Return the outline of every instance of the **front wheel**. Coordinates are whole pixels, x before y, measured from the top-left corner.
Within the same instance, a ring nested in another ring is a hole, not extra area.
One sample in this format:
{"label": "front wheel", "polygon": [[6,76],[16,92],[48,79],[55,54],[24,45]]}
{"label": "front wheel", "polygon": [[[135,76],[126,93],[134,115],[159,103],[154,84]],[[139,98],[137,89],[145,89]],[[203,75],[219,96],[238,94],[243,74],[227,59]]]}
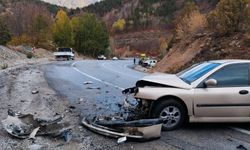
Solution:
{"label": "front wheel", "polygon": [[181,127],[184,123],[187,117],[186,113],[187,114],[185,107],[182,104],[177,101],[173,99],[170,99],[159,102],[157,105],[156,103],[156,105],[152,111],[152,117],[155,118],[160,118],[164,119],[164,122],[162,128],[163,131],[169,131],[177,129]]}

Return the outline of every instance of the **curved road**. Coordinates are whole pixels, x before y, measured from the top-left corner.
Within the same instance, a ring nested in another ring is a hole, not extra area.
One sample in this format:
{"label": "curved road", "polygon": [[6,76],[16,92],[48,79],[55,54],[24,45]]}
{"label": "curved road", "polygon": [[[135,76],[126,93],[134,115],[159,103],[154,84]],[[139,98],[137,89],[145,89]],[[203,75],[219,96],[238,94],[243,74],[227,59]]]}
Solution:
{"label": "curved road", "polygon": [[[133,60],[106,61],[88,60],[72,62],[58,62],[44,66],[45,76],[50,86],[72,103],[81,114],[83,116],[95,114],[100,115],[114,114],[121,111],[120,105],[123,103],[124,96],[121,94],[121,90],[125,88],[134,86],[136,81],[147,74],[130,69],[130,66],[133,66]],[[190,124],[179,130],[168,132],[163,132],[160,140],[147,143],[131,143],[123,145],[117,147],[113,147],[114,150],[118,148],[122,149],[191,149],[219,149],[234,150],[238,147],[250,149],[250,129],[249,124],[209,124]],[[91,81],[94,84],[83,84],[87,81]],[[105,144],[109,145],[110,140]]]}

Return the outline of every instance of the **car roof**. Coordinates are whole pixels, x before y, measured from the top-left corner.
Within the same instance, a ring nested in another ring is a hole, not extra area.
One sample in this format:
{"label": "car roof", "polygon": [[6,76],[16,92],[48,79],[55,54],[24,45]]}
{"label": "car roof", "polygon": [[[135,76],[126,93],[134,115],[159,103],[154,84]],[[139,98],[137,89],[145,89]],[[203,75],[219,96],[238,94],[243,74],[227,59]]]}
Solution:
{"label": "car roof", "polygon": [[207,62],[216,63],[224,64],[239,63],[250,63],[250,60],[236,59],[225,59],[221,60],[212,60]]}

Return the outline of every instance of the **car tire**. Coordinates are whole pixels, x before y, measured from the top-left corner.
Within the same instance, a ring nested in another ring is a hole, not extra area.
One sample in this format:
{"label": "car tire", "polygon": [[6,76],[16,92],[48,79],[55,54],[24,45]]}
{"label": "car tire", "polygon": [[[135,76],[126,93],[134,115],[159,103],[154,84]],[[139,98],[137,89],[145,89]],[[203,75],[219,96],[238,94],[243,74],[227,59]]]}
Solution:
{"label": "car tire", "polygon": [[185,123],[187,118],[187,114],[185,106],[176,100],[174,99],[170,99],[162,101],[161,101],[156,104],[154,108],[153,106],[152,114],[151,112],[153,118],[162,118],[166,119],[163,124],[162,129],[164,131],[169,131],[174,130],[179,128]]}

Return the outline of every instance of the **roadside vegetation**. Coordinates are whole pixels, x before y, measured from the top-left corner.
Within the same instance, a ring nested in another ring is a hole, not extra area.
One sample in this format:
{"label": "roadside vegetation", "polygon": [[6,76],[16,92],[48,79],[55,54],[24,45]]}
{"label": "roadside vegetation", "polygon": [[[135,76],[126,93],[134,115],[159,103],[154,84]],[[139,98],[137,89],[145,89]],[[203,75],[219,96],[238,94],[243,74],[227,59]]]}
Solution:
{"label": "roadside vegetation", "polygon": [[218,59],[250,59],[249,50],[250,52],[250,42],[249,38],[250,30],[250,0],[220,0],[214,9],[205,13],[201,13],[194,1],[188,1],[185,5],[176,21],[176,26],[173,32],[174,36],[173,40],[170,41],[171,47],[163,58],[155,69],[155,70],[163,72],[169,72],[174,73],[179,71],[190,66],[195,63],[203,61]]}
{"label": "roadside vegetation", "polygon": [[[21,45],[35,47],[39,47],[44,48],[50,50],[55,50],[56,47],[72,47],[78,52],[84,55],[88,56],[95,57],[101,53],[104,54],[109,54],[111,50],[108,50],[109,44],[109,36],[105,24],[101,21],[93,14],[88,13],[69,17],[66,9],[64,8],[59,9],[53,5],[42,5],[44,2],[27,0],[23,1],[9,1],[1,0],[0,5],[4,7],[8,7],[9,11],[3,11],[0,15],[0,34],[1,32],[0,43],[2,45],[7,45],[5,44],[16,46]],[[29,58],[33,57],[29,54],[27,54],[28,59]]]}

